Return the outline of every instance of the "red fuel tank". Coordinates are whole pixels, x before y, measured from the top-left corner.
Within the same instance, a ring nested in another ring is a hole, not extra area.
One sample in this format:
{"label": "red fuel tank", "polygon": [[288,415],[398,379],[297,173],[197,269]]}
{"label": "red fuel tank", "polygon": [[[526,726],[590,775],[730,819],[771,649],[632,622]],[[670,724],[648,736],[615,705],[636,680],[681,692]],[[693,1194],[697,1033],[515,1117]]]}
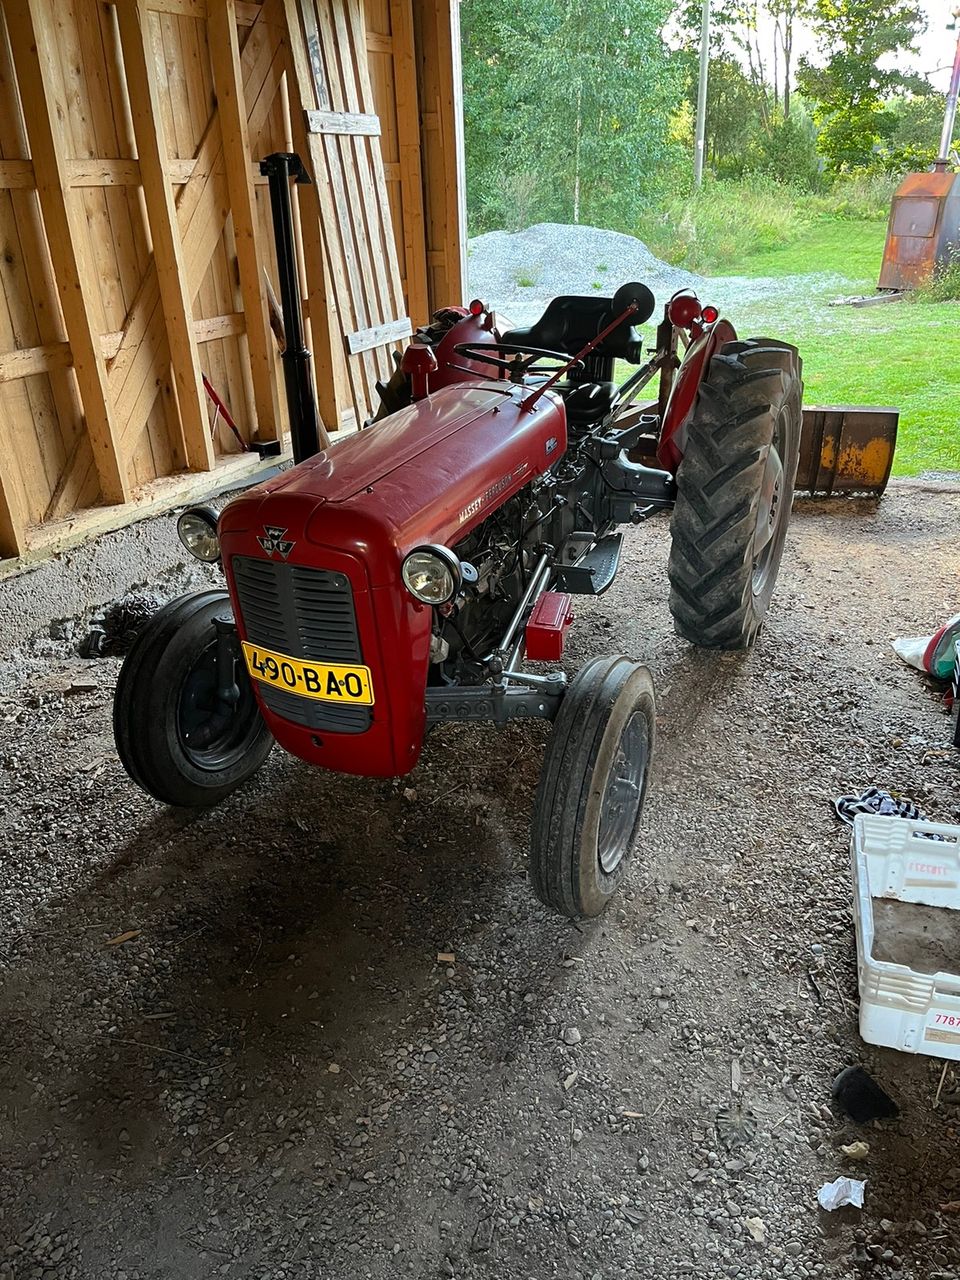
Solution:
{"label": "red fuel tank", "polygon": [[545,395],[530,412],[520,410],[525,390],[500,381],[447,387],[239,497],[224,509],[219,524],[225,569],[242,640],[296,659],[368,668],[373,705],[352,706],[309,698],[256,681],[255,686],[264,715],[279,744],[302,759],[335,770],[381,776],[402,775],[415,766],[422,743],[432,614],[403,587],[399,572],[404,555],[421,543],[456,544],[490,513],[563,457],[567,445],[563,404]]}

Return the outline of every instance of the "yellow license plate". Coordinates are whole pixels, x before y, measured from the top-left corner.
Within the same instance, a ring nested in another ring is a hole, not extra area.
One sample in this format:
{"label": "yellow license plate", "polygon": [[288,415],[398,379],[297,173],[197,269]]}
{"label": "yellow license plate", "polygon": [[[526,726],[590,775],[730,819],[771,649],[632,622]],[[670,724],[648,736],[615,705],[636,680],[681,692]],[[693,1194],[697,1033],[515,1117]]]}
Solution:
{"label": "yellow license plate", "polygon": [[245,642],[242,645],[247,668],[253,678],[265,684],[303,697],[348,705],[373,705],[374,699],[370,670],[367,666],[338,665],[305,661]]}

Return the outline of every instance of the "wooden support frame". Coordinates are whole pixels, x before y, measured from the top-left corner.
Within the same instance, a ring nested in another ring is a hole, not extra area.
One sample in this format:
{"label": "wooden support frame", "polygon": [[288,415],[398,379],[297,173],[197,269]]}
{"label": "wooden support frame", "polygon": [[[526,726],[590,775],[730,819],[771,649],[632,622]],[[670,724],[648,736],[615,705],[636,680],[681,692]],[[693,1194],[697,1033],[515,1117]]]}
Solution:
{"label": "wooden support frame", "polygon": [[127,74],[127,86],[153,243],[158,285],[177,394],[187,462],[193,471],[210,471],[216,462],[207,418],[185,266],[172,190],[169,179],[167,146],[162,127],[156,127],[162,118],[156,66],[149,27],[150,17],[145,0],[117,0],[120,41]]}
{"label": "wooden support frame", "polygon": [[418,60],[421,148],[423,170],[430,308],[434,309],[456,299],[467,301],[465,179],[459,13],[459,0],[434,0],[414,6]]}
{"label": "wooden support frame", "polygon": [[265,442],[279,437],[280,413],[276,373],[270,329],[263,260],[256,236],[256,206],[253,177],[250,161],[251,150],[246,107],[238,95],[243,83],[235,0],[211,0],[208,13],[211,58],[219,108],[225,162],[244,311],[256,414],[256,433]]}
{"label": "wooden support frame", "polygon": [[375,113],[366,57],[366,38],[361,0],[284,0],[292,71],[291,94],[294,114],[302,119],[324,238],[325,262],[335,300],[356,423],[364,423],[377,402],[376,383],[390,375],[389,336],[374,345],[365,339],[375,331],[397,332],[410,323],[405,316],[394,230],[386,195],[386,187],[379,142],[380,126]]}
{"label": "wooden support frame", "polygon": [[[279,436],[285,400],[266,298],[274,261],[268,199],[259,184],[258,160],[271,151],[297,149],[318,181],[297,191],[295,219],[320,415],[330,430],[360,427],[377,401],[376,382],[389,376],[398,347],[429,314],[431,301],[461,300],[459,290],[437,289],[438,267],[452,260],[436,220],[452,199],[447,151],[424,157],[424,139],[443,143],[447,120],[436,87],[445,72],[421,63],[453,56],[446,0],[68,0],[0,0],[0,366],[0,557],[26,559],[135,518],[238,462],[234,438],[220,431],[212,441],[200,370],[206,371],[248,439]],[[424,26],[434,32],[432,48],[422,41]]]}
{"label": "wooden support frame", "polygon": [[[414,0],[388,0],[392,38],[390,51],[392,56],[398,148],[398,175],[402,197],[403,244],[408,312],[416,325],[429,321],[431,310],[428,285],[426,232],[421,154],[420,112],[414,11]],[[460,301],[459,297],[447,301]]]}
{"label": "wooden support frame", "polygon": [[84,230],[72,204],[66,164],[64,126],[68,108],[50,74],[54,53],[49,8],[40,0],[25,0],[5,10],[37,186],[63,316],[73,354],[73,364],[82,396],[88,432],[103,495],[108,502],[127,502],[132,494],[121,455],[120,437],[106,373],[86,295],[95,277],[91,270],[89,246],[84,243]]}

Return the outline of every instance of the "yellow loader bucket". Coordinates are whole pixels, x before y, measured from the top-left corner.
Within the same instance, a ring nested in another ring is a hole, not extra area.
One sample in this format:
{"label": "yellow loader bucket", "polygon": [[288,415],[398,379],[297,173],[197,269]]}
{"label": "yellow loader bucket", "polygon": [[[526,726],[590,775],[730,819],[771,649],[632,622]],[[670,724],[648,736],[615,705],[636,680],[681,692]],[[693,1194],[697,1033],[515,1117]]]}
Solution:
{"label": "yellow loader bucket", "polygon": [[888,481],[895,451],[900,410],[889,407],[856,406],[804,407],[796,490],[827,496],[837,493],[858,493],[882,495]]}

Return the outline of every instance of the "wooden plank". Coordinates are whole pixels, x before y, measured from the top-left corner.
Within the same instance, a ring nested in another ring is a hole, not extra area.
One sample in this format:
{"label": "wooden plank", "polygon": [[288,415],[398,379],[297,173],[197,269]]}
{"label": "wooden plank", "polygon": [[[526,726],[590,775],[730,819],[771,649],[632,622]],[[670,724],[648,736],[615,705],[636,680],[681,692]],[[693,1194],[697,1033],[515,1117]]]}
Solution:
{"label": "wooden plank", "polygon": [[[368,324],[364,303],[363,274],[357,256],[341,157],[335,139],[307,134],[305,111],[320,101],[330,103],[330,90],[324,85],[321,93],[314,75],[314,65],[307,46],[319,58],[320,42],[316,12],[312,4],[298,4],[293,0],[284,0],[288,26],[288,45],[293,74],[291,81],[292,100],[307,142],[314,179],[312,189],[318,200],[320,221],[323,232],[326,271],[335,300],[340,331],[353,331]],[[347,361],[350,392],[357,420],[363,420],[370,400],[370,374],[361,361]],[[311,24],[308,31],[301,23],[307,21]]]}
{"label": "wooden plank", "polygon": [[242,335],[247,329],[247,318],[244,313],[238,312],[200,319],[194,321],[194,331],[197,343],[203,343]]}
{"label": "wooden plank", "polygon": [[416,48],[412,0],[388,0],[392,33],[396,116],[399,158],[398,171],[401,193],[403,242],[407,309],[415,324],[424,324],[429,320],[431,309],[429,305],[424,206]]}
{"label": "wooden plank", "polygon": [[430,270],[429,310],[467,298],[466,257],[465,168],[464,161],[459,19],[459,0],[437,0],[430,4],[416,4],[414,8],[421,117],[422,156],[427,257]]}
{"label": "wooden plank", "polygon": [[347,349],[351,355],[356,355],[364,351],[391,343],[402,341],[412,335],[412,325],[409,316],[398,320],[369,328],[344,336]]}
{"label": "wooden plank", "polygon": [[[214,110],[198,148],[193,173],[177,195],[177,212],[188,281],[198,290],[223,230],[227,204],[218,113]],[[148,411],[157,391],[155,370],[165,348],[156,272],[148,271],[125,319],[123,342],[110,368],[111,385],[116,385],[118,412],[124,422],[137,420]],[[249,103],[248,125],[254,137],[259,130],[259,121],[265,118],[279,85],[283,64],[281,32],[276,25],[277,0],[266,0],[257,21],[249,30],[242,53],[244,80],[244,100]]]}
{"label": "wooden plank", "polygon": [[135,500],[122,505],[97,507],[63,520],[28,529],[22,539],[22,550],[18,558],[0,559],[0,582],[53,555],[78,545],[104,533],[125,527],[180,505],[200,501],[230,487],[256,483],[261,476],[289,457],[289,453],[265,462],[255,453],[245,453],[218,460],[212,472],[186,473],[160,478],[143,487]]}
{"label": "wooden plank", "polygon": [[[39,488],[33,487],[37,478],[31,464],[31,432],[46,470],[51,462],[62,467],[64,459],[79,446],[86,458],[88,501],[96,501],[99,482],[89,438],[85,430],[78,386],[72,369],[52,370],[45,383],[42,376],[26,380],[20,403],[26,411],[23,422],[17,416],[18,396],[8,394],[4,398],[3,423],[7,438],[0,429],[0,448],[17,459],[13,510],[21,510],[27,520],[44,507],[50,483],[55,486],[56,474]],[[56,295],[56,285],[36,190],[13,189],[6,198],[9,206],[0,212],[0,233],[5,247],[0,268],[11,328],[8,335],[3,325],[3,350],[64,342],[66,336]],[[15,89],[16,77],[4,23],[0,35],[0,81],[5,89],[0,95],[0,157],[24,161],[29,151],[20,105]],[[56,422],[50,423],[45,409],[52,399]],[[30,485],[32,506],[25,489]]]}
{"label": "wooden plank", "polygon": [[[305,313],[309,326],[318,413],[326,431],[337,432],[344,407],[343,397],[346,372],[341,351],[334,348],[333,327],[336,315],[336,294],[325,258],[321,228],[322,206],[316,178],[310,185],[300,185],[298,194],[299,204],[307,209],[301,220],[301,240],[307,286],[305,297]],[[304,112],[301,107],[291,52],[287,48],[290,67],[284,81],[285,97],[292,91],[296,107],[290,111],[290,102],[286,103],[291,129],[291,144],[303,157],[310,153]]]}
{"label": "wooden plank", "polygon": [[177,159],[168,157],[168,175],[171,182],[176,185],[185,183],[195,176],[206,176],[197,174],[197,161],[193,159]]}
{"label": "wooden plank", "polygon": [[341,111],[308,110],[306,114],[308,132],[315,134],[364,136],[380,136],[381,128],[379,117],[375,115]]}
{"label": "wooden plank", "polygon": [[[148,0],[147,8],[152,12],[171,15],[188,17],[201,20],[207,16],[209,7],[206,0]],[[261,3],[253,1],[237,0],[237,20],[240,25],[249,27],[258,19],[261,9]],[[115,4],[116,0],[110,1]]]}
{"label": "wooden plank", "polygon": [[88,260],[83,227],[72,204],[66,171],[63,126],[69,107],[55,91],[49,71],[54,59],[54,37],[49,25],[49,10],[42,0],[28,0],[7,10],[8,27],[43,215],[60,300],[103,497],[109,502],[127,502],[131,491],[120,455],[120,439],[106,376],[85,294],[96,279]]}
{"label": "wooden plank", "polygon": [[69,185],[74,188],[122,186],[139,186],[141,182],[140,165],[136,159],[107,158],[91,158],[87,159],[66,160],[65,167]]}
{"label": "wooden plank", "polygon": [[238,38],[235,0],[212,0],[208,17],[211,57],[218,103],[241,291],[245,316],[250,373],[252,382],[257,434],[261,440],[276,440],[280,429],[280,414],[275,367],[262,260],[256,234],[256,201],[250,162],[251,148],[247,125],[246,103],[242,100],[243,79]]}
{"label": "wooden plank", "polygon": [[0,160],[0,189],[32,189],[36,186],[32,161],[28,160],[8,159],[10,160]]}
{"label": "wooden plank", "polygon": [[127,86],[154,249],[154,256],[188,464],[194,470],[210,470],[214,464],[214,453],[207,421],[197,348],[193,328],[192,299],[188,292],[185,262],[167,166],[167,147],[163,129],[157,126],[161,118],[160,95],[156,65],[153,57],[146,0],[119,0],[117,7],[121,45],[127,73]]}
{"label": "wooden plank", "polygon": [[23,513],[15,506],[11,486],[4,474],[5,466],[0,466],[0,557],[19,557],[25,548],[23,529]]}
{"label": "wooden plank", "polygon": [[66,369],[72,365],[72,355],[69,342],[47,344],[8,352],[0,354],[0,384],[31,376],[50,373],[53,369]]}
{"label": "wooden plank", "polygon": [[[245,332],[245,318],[242,311],[194,320],[193,325],[195,339],[198,344],[210,341],[239,336]],[[101,351],[106,360],[112,360],[117,354],[124,340],[124,331],[111,332],[100,336]],[[0,362],[5,357],[0,356]]]}

